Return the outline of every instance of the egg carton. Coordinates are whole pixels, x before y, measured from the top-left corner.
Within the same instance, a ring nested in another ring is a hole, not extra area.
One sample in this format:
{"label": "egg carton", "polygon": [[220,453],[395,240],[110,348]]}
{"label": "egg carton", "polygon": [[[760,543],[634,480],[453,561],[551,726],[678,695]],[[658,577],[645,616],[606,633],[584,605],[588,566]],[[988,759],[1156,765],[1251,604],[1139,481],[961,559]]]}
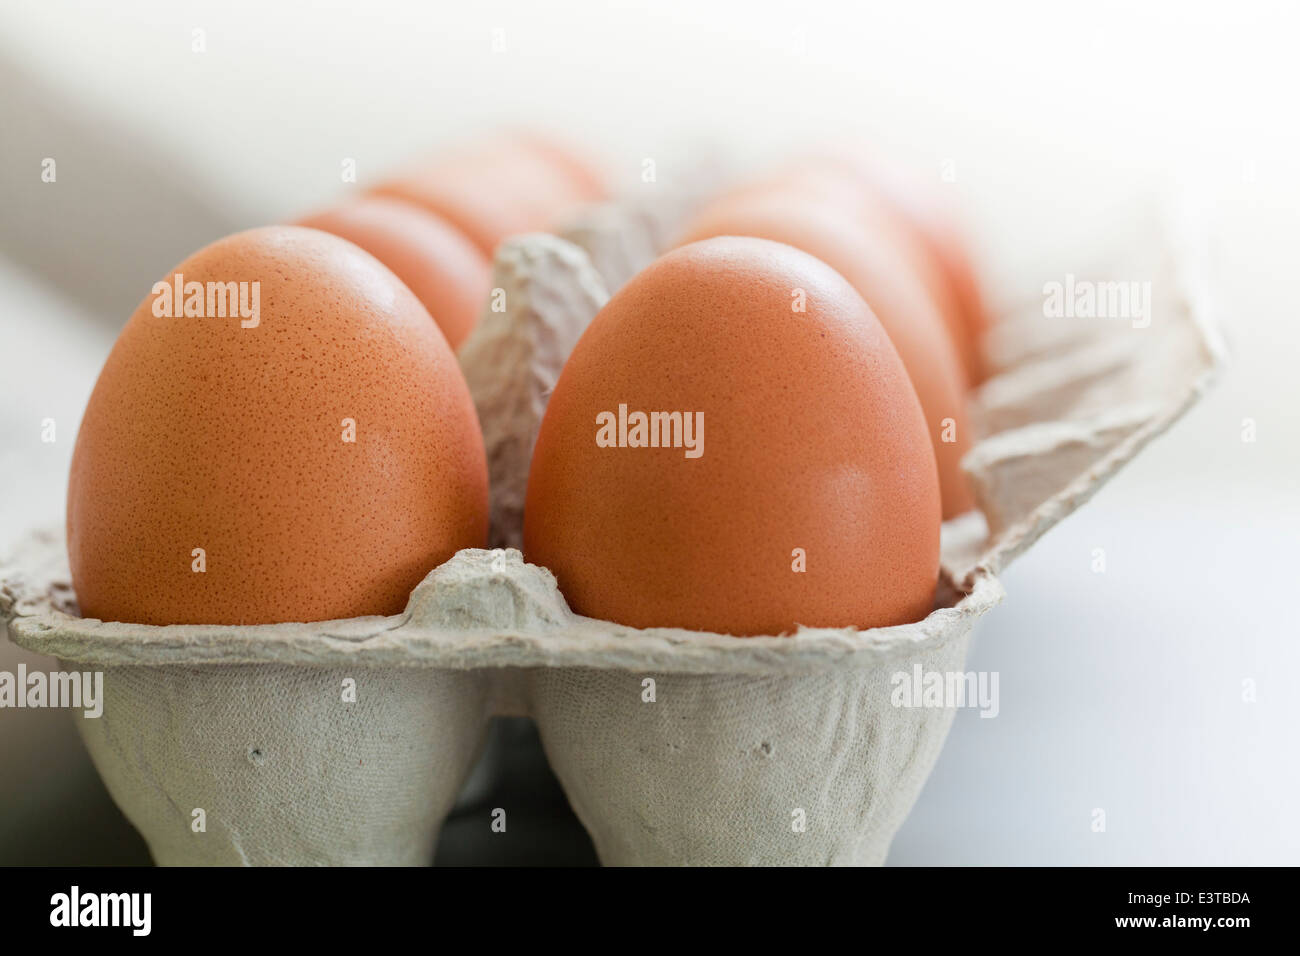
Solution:
{"label": "egg carton", "polygon": [[610,292],[662,249],[662,223],[626,203],[594,210],[561,237],[525,236],[506,242],[496,255],[494,285],[505,290],[505,311],[488,310],[459,355],[483,424],[491,478],[491,550],[463,550],[424,578],[399,616],[255,626],[146,626],[78,618],[61,531],[35,532],[0,569],[0,605],[13,641],[73,669],[104,672],[103,716],[75,715],[86,745],[111,794],[162,864],[428,864],[445,817],[473,766],[494,715],[533,718],[552,766],[604,864],[880,864],[937,758],[955,714],[953,707],[894,707],[892,689],[898,674],[963,672],[973,626],[1004,597],[998,571],[1084,501],[1203,394],[1225,358],[1192,257],[1166,234],[1150,263],[1118,273],[1154,276],[1152,322],[1142,330],[1117,322],[1044,319],[1041,300],[1005,315],[985,346],[997,375],[974,394],[975,418],[983,432],[965,461],[982,510],[944,525],[940,585],[933,613],[915,624],[865,630],[802,627],[792,635],[742,638],[668,628],[636,629],[572,613],[549,570],[525,563],[518,549],[529,459],[546,402],[567,355]]}

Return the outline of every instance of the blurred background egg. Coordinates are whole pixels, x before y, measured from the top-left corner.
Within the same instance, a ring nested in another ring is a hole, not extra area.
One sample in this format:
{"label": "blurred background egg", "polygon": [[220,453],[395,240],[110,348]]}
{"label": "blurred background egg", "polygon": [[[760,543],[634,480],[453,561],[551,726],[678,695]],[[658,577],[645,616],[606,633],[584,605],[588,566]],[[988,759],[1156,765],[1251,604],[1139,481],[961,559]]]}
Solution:
{"label": "blurred background egg", "polygon": [[457,349],[474,325],[489,295],[491,267],[487,256],[461,232],[427,210],[399,200],[380,197],[361,197],[300,220],[299,225],[326,231],[354,243],[377,258],[411,289],[443,332],[453,350]]}
{"label": "blurred background egg", "polygon": [[598,201],[609,197],[609,188],[601,164],[591,151],[589,142],[584,142],[580,146],[551,132],[540,129],[527,129],[501,135],[507,146],[512,142],[542,157],[552,166],[560,170],[568,179],[572,188],[583,201]]}
{"label": "blurred background egg", "polygon": [[[922,619],[931,609],[937,574],[940,502],[934,457],[917,395],[889,338],[860,295],[830,266],[790,246],[754,238],[719,238],[684,246],[663,256],[619,291],[594,319],[564,367],[544,416],[532,461],[525,510],[524,548],[527,560],[550,568],[571,606],[581,614],[638,627],[671,626],[742,635],[778,634],[802,625],[874,627]],[[598,415],[620,415],[620,404],[631,412],[675,412],[703,418],[698,458],[687,455],[687,443],[655,447],[599,447]]]}
{"label": "blurred background egg", "polygon": [[593,165],[557,141],[536,133],[503,134],[459,146],[376,187],[374,194],[402,199],[422,206],[456,227],[490,257],[500,242],[512,235],[552,229],[580,205],[605,198],[605,191]]}
{"label": "blurred background egg", "polygon": [[878,216],[871,226],[865,225],[855,191],[839,189],[834,181],[813,178],[801,181],[777,180],[740,189],[717,198],[695,216],[680,239],[683,244],[718,236],[750,236],[786,243],[820,259],[844,277],[866,301],[892,341],[914,385],[924,412],[927,431],[936,457],[946,520],[975,507],[960,461],[972,443],[965,404],[969,380],[934,297],[916,269],[916,259],[908,254],[908,244],[890,218]]}
{"label": "blurred background egg", "polygon": [[978,384],[987,376],[978,348],[980,339],[992,324],[992,312],[985,303],[980,281],[965,232],[954,204],[945,197],[938,178],[930,184],[912,169],[866,146],[846,146],[801,160],[795,165],[809,172],[820,170],[848,177],[890,208],[924,250],[948,287],[944,298],[950,298],[954,311],[945,312],[973,385]]}
{"label": "blurred background egg", "polygon": [[[277,226],[235,234],[211,244],[175,267],[139,306],[120,334],[93,389],[73,454],[68,494],[68,550],[74,586],[83,616],[151,624],[305,621],[400,613],[413,586],[459,549],[485,544],[488,476],[477,418],[453,354],[423,306],[392,272],[353,244],[316,230]],[[171,315],[159,289],[178,273],[188,283],[244,283],[255,318]]]}

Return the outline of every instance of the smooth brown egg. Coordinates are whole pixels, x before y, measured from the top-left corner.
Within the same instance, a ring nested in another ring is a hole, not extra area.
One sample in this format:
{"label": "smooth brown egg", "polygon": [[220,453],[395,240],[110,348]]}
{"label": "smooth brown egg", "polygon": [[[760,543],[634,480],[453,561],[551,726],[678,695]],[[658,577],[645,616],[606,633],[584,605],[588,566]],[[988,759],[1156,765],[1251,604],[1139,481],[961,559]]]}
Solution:
{"label": "smooth brown egg", "polygon": [[609,189],[599,163],[585,151],[554,135],[537,130],[515,132],[514,137],[530,147],[567,175],[577,193],[583,201],[598,201],[609,197]]}
{"label": "smooth brown egg", "polygon": [[532,134],[499,136],[463,146],[376,187],[375,194],[402,199],[424,207],[462,231],[490,258],[501,241],[513,235],[549,230],[583,203],[606,198],[602,187],[587,162],[554,141]]}
{"label": "smooth brown egg", "polygon": [[982,382],[988,375],[979,348],[979,342],[992,324],[992,314],[987,306],[963,230],[955,212],[944,199],[938,185],[928,188],[924,180],[904,167],[864,148],[846,148],[805,159],[794,166],[810,176],[827,173],[847,177],[887,205],[926,252],[946,287],[953,311],[945,312],[973,385]]}
{"label": "smooth brown egg", "polygon": [[412,290],[443,332],[453,350],[457,349],[473,328],[490,292],[491,266],[485,254],[462,233],[425,209],[394,199],[365,196],[300,220],[298,225],[318,229],[349,240],[377,258]]}
{"label": "smooth brown egg", "polygon": [[[129,319],[101,371],[76,440],[69,484],[67,533],[72,579],[83,616],[148,624],[246,624],[398,614],[418,581],[461,548],[484,546],[487,526],[487,471],[476,414],[454,356],[424,307],[394,274],[354,244],[316,230],[277,225],[232,235],[197,252],[162,278]],[[224,290],[240,308],[226,307],[216,293]],[[171,293],[177,273],[183,277],[180,298]]]}
{"label": "smooth brown egg", "polygon": [[803,189],[775,185],[726,195],[702,210],[692,221],[679,242],[688,243],[715,236],[749,236],[787,243],[822,260],[842,275],[862,295],[887,332],[911,377],[924,412],[927,431],[937,461],[945,520],[975,507],[960,461],[972,443],[966,408],[967,377],[943,320],[904,246],[882,221],[877,228],[865,228],[859,218],[843,206],[817,197]]}
{"label": "smooth brown egg", "polygon": [[862,297],[826,264],[788,245],[750,238],[719,238],[684,246],[660,258],[621,289],[593,320],[563,369],[545,413],[532,460],[525,507],[524,550],[528,561],[549,567],[570,604],[578,613],[637,627],[673,626],[745,636],[789,632],[798,625],[877,627],[919,620],[931,610],[938,569],[940,502],[935,462],[920,404],[898,354]]}

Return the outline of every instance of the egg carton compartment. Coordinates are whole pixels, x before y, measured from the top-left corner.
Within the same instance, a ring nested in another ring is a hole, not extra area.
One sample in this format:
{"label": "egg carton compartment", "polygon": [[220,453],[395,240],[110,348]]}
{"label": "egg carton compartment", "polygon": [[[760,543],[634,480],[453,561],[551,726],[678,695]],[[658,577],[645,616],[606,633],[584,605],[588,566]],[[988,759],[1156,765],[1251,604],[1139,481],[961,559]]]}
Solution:
{"label": "egg carton compartment", "polygon": [[1200,272],[1175,231],[1155,245],[1152,323],[1139,331],[1111,323],[1065,334],[1033,304],[1004,318],[988,347],[1001,371],[973,396],[982,436],[965,460],[981,509],[944,526],[940,588],[932,614],[913,624],[867,630],[802,628],[791,636],[741,638],[669,628],[637,629],[574,614],[547,569],[527,564],[517,549],[530,455],[548,396],[572,347],[613,287],[647,263],[663,245],[640,212],[614,206],[595,210],[567,236],[519,236],[498,250],[493,285],[506,291],[504,311],[488,308],[459,355],[483,425],[491,479],[492,550],[463,550],[417,585],[400,616],[254,626],[146,626],[78,618],[61,532],[35,532],[0,569],[0,603],[12,640],[74,669],[104,672],[104,715],[75,719],[107,787],[162,864],[424,864],[431,860],[440,827],[476,760],[492,716],[528,716],[536,722],[549,761],[604,864],[880,864],[934,764],[955,714],[951,707],[894,707],[890,683],[899,672],[962,672],[973,626],[1004,597],[996,573],[1074,509],[1205,392],[1226,355],[1199,285]]}

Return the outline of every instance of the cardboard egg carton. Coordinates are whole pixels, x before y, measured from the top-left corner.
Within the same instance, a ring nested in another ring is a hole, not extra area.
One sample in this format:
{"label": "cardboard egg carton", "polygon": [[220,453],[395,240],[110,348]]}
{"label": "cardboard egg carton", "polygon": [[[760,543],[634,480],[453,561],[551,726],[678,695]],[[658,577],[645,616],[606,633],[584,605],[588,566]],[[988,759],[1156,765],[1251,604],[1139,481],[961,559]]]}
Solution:
{"label": "cardboard egg carton", "polygon": [[1223,348],[1199,286],[1196,261],[1166,232],[1146,265],[1123,264],[1122,274],[1152,275],[1151,323],[1139,330],[1118,322],[1046,319],[1039,300],[1004,316],[985,347],[999,373],[972,396],[982,436],[965,460],[982,510],[944,525],[940,587],[933,613],[915,624],[874,629],[800,628],[795,635],[741,638],[669,628],[637,629],[573,614],[549,570],[524,563],[518,549],[529,460],[546,401],[568,354],[609,293],[655,256],[668,230],[645,210],[626,204],[594,208],[561,237],[523,236],[505,243],[496,256],[494,286],[505,291],[505,311],[488,308],[459,355],[483,424],[491,479],[491,550],[464,550],[424,578],[399,616],[253,626],[146,626],[78,618],[60,530],[33,534],[0,569],[0,605],[15,643],[60,660],[63,669],[104,672],[103,715],[75,718],[103,781],[161,864],[425,864],[431,860],[441,824],[472,768],[493,715],[529,716],[537,723],[547,756],[604,864],[880,864],[936,760],[954,716],[953,707],[893,706],[897,674],[963,672],[972,627],[1004,597],[997,572],[1080,504],[1202,395],[1224,360]]}

